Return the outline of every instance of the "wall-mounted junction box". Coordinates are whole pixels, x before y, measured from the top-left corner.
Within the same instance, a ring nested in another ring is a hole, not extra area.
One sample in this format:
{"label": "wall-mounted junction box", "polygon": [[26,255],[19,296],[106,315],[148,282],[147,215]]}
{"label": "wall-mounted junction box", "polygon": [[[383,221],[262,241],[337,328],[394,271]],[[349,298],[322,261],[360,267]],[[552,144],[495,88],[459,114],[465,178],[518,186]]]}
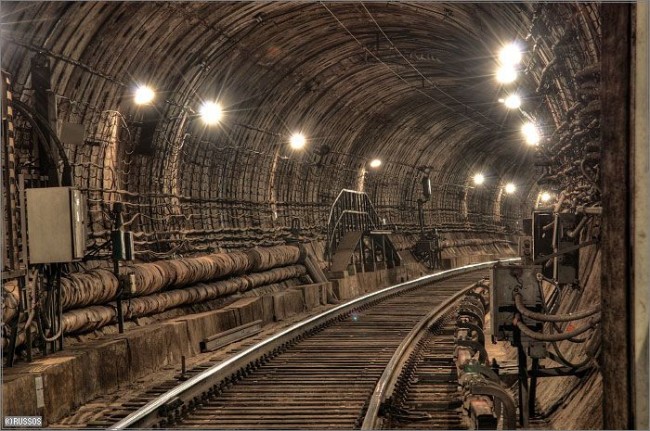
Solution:
{"label": "wall-mounted junction box", "polygon": [[[537,275],[543,269],[537,265],[503,264],[498,263],[492,269],[490,275],[491,287],[490,291],[491,325],[492,336],[494,340],[508,341],[516,346],[514,318],[517,311],[514,298],[515,292],[521,293],[524,304],[528,309],[537,312],[542,312],[542,294],[538,284]],[[545,352],[543,343],[536,342],[522,335],[519,342],[529,349],[529,355],[533,357],[543,357]],[[524,317],[522,321],[531,329],[541,331],[541,323]]]}
{"label": "wall-mounted junction box", "polygon": [[547,256],[557,254],[548,264],[544,263],[542,269],[543,274],[547,279],[552,279],[561,284],[573,284],[578,282],[579,252],[575,250],[567,252],[566,250],[578,244],[577,238],[571,238],[569,232],[577,227],[578,221],[575,214],[565,213],[556,214],[550,210],[538,210],[533,212],[532,226],[533,260],[539,260]]}
{"label": "wall-mounted junction box", "polygon": [[553,277],[558,283],[565,284],[578,284],[579,253],[578,250],[567,252],[566,250],[578,244],[578,239],[569,237],[569,232],[576,228],[578,219],[575,214],[566,213],[556,214],[556,221],[555,232],[558,250],[561,254],[554,260],[553,271]]}
{"label": "wall-mounted junction box", "polygon": [[29,252],[29,259],[31,264],[72,262],[83,258],[85,254],[85,198],[78,189],[71,187],[49,187],[26,189],[27,225]]}
{"label": "wall-mounted junction box", "polygon": [[[554,250],[553,248],[554,224],[555,219],[552,210],[538,210],[533,212],[532,223],[533,251],[533,259],[536,260],[549,255],[553,254]],[[544,265],[542,268],[543,275],[548,278],[553,278],[553,267]]]}

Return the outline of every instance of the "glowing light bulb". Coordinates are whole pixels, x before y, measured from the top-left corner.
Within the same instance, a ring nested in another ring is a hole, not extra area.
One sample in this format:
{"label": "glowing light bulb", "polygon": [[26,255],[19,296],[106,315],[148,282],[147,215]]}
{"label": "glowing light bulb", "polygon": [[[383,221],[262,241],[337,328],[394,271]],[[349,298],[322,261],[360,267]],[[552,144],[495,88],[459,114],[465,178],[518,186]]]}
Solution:
{"label": "glowing light bulb", "polygon": [[514,43],[510,43],[502,48],[499,53],[499,61],[504,65],[510,65],[510,66],[518,64],[522,58],[522,54],[520,48]]}
{"label": "glowing light bulb", "polygon": [[212,125],[217,123],[221,120],[223,112],[221,107],[219,103],[213,102],[205,102],[200,109],[200,115],[205,124]]}
{"label": "glowing light bulb", "polygon": [[505,187],[505,191],[507,194],[511,194],[515,192],[516,191],[516,187],[515,184],[511,183],[507,183]]}
{"label": "glowing light bulb", "polygon": [[515,81],[517,77],[517,71],[513,67],[503,66],[498,69],[496,74],[496,78],[499,83],[506,84],[511,83]]}
{"label": "glowing light bulb", "polygon": [[300,133],[294,133],[291,137],[289,142],[291,147],[294,149],[300,149],[304,147],[306,143],[306,139],[304,135]]}
{"label": "glowing light bulb", "polygon": [[147,104],[153,101],[155,94],[153,90],[149,87],[144,85],[138,87],[135,92],[134,97],[134,102],[139,105]]}
{"label": "glowing light bulb", "polygon": [[480,185],[484,183],[485,179],[484,175],[480,173],[478,173],[474,175],[473,180],[475,185]]}
{"label": "glowing light bulb", "polygon": [[551,194],[548,192],[544,192],[542,193],[540,198],[542,202],[546,202],[550,201],[551,198]]}
{"label": "glowing light bulb", "polygon": [[507,108],[512,109],[516,109],[520,107],[521,105],[521,101],[520,97],[516,94],[512,94],[505,98],[503,103],[504,103]]}
{"label": "glowing light bulb", "polygon": [[525,140],[528,145],[534,146],[539,144],[541,137],[537,128],[532,122],[528,122],[523,124],[521,129],[524,136]]}
{"label": "glowing light bulb", "polygon": [[380,165],[381,167],[382,162],[380,159],[374,159],[370,162],[369,166],[372,168],[378,168]]}

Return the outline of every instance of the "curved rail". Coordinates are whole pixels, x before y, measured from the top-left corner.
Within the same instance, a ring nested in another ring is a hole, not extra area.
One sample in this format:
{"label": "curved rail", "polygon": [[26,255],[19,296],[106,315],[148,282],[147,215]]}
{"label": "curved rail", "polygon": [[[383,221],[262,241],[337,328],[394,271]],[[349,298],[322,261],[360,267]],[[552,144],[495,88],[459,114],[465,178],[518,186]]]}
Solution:
{"label": "curved rail", "polygon": [[370,401],[368,407],[361,429],[365,430],[378,429],[381,421],[380,408],[392,395],[404,365],[420,340],[426,335],[426,329],[443,317],[450,307],[463,297],[466,293],[477,286],[477,283],[473,283],[456,293],[420,320],[398,347],[385,369],[376,386]]}
{"label": "curved rail", "polygon": [[[109,428],[116,430],[132,427],[151,428],[155,426],[169,410],[175,410],[181,407],[198,404],[201,399],[215,384],[244,369],[261,356],[272,352],[276,349],[293,341],[300,336],[358,308],[389,296],[433,282],[481,269],[486,269],[499,261],[486,262],[443,271],[381,289],[352,300],[296,324],[246,349],[241,352],[193,377],[161,395],[138,410],[130,414]],[[501,262],[513,262],[519,258],[501,260]]]}

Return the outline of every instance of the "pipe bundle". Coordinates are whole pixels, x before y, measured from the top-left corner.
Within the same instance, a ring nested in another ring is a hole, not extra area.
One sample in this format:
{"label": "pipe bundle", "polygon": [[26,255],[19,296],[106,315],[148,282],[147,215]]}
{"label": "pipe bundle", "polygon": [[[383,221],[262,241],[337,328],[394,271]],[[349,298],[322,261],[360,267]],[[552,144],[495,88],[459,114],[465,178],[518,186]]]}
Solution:
{"label": "pipe bundle", "polygon": [[3,324],[11,321],[18,311],[20,298],[19,291],[18,283],[14,281],[6,282],[2,287],[2,322]]}
{"label": "pipe bundle", "polygon": [[[280,282],[305,275],[306,271],[302,265],[294,265],[272,269],[266,271],[205,284],[201,283],[188,287],[171,290],[131,299],[123,302],[122,306],[125,319],[130,319],[163,312],[176,307],[207,301],[244,291],[261,286]],[[108,304],[92,306],[68,311],[63,314],[63,323],[64,333],[84,332],[98,329],[106,325],[116,322],[116,304],[112,302]]]}
{"label": "pipe bundle", "polygon": [[[249,290],[256,287],[277,283],[303,276],[308,272],[302,264],[297,264],[301,259],[300,247],[283,245],[269,248],[255,248],[244,252],[218,253],[204,256],[129,265],[120,268],[120,275],[135,274],[135,289],[122,303],[124,318],[129,319],[160,313],[173,308],[207,301]],[[105,268],[99,268],[80,273],[75,273],[61,277],[61,294],[63,310],[62,327],[65,334],[91,331],[116,322],[116,298],[119,288],[118,279],[113,272]],[[3,288],[3,321],[7,322],[16,316],[19,301],[18,286],[6,284]],[[23,343],[19,337],[18,344]]]}
{"label": "pipe bundle", "polygon": [[[162,291],[179,288],[230,276],[262,271],[273,268],[297,263],[300,257],[300,249],[294,246],[276,246],[278,247],[252,249],[245,252],[219,253],[205,256],[131,265],[120,268],[123,274],[131,273],[135,275],[135,283],[136,289],[132,296],[140,297]],[[68,310],[95,304],[101,304],[114,300],[118,290],[118,281],[113,272],[106,269],[96,269],[81,273],[72,274],[61,279],[63,309]]]}

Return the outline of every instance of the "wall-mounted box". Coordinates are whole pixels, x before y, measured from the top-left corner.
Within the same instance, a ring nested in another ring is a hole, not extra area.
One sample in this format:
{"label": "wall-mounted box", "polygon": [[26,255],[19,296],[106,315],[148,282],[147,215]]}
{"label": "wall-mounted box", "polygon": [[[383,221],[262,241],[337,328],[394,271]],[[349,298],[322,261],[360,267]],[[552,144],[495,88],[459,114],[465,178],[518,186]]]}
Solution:
{"label": "wall-mounted box", "polygon": [[[542,299],[536,274],[541,272],[541,266],[497,263],[492,269],[490,275],[491,286],[490,293],[490,299],[492,330],[493,337],[497,340],[513,341],[513,333],[515,328],[512,322],[517,312],[514,297],[515,292],[521,294],[525,306],[534,311],[542,312]],[[523,322],[534,326],[537,322],[523,317]]]}
{"label": "wall-mounted box", "polygon": [[30,264],[71,262],[83,258],[85,254],[85,198],[78,189],[71,187],[49,187],[26,189],[27,225],[29,252]]}

